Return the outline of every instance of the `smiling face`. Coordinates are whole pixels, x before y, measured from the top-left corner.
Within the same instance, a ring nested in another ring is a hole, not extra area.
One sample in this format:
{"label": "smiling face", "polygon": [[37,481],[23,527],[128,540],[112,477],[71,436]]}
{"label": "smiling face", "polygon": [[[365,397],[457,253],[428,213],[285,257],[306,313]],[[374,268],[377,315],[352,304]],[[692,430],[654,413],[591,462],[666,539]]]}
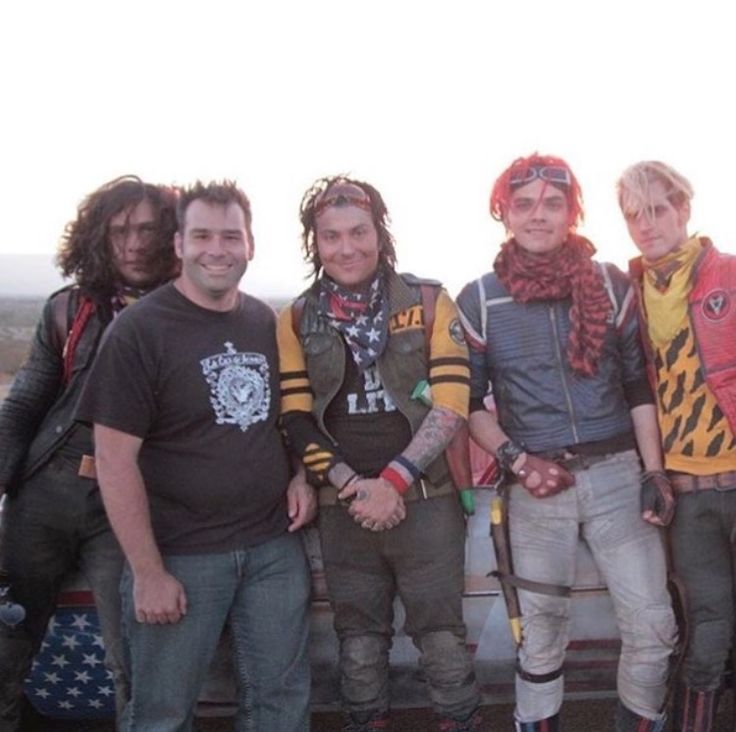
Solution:
{"label": "smiling face", "polygon": [[690,215],[690,204],[685,200],[678,208],[668,198],[664,184],[660,181],[652,181],[649,186],[649,205],[636,211],[629,211],[624,214],[629,234],[646,261],[656,261],[682,246],[688,240],[687,227]]}
{"label": "smiling face", "polygon": [[510,197],[508,208],[504,213],[504,223],[521,247],[532,253],[544,253],[552,251],[561,245],[567,238],[570,227],[570,213],[567,198],[563,191],[539,178],[516,189]]}
{"label": "smiling face", "polygon": [[189,299],[204,308],[223,311],[231,309],[237,301],[238,285],[253,254],[253,244],[248,235],[243,209],[235,203],[225,205],[213,204],[196,199],[186,208],[183,233],[177,232],[175,239],[175,250],[182,263],[181,275],[175,282],[178,289]]}
{"label": "smiling face", "polygon": [[366,289],[373,279],[378,268],[380,250],[377,231],[370,212],[356,206],[328,206],[315,219],[315,242],[320,260],[325,273],[338,284],[351,290],[360,291]]}

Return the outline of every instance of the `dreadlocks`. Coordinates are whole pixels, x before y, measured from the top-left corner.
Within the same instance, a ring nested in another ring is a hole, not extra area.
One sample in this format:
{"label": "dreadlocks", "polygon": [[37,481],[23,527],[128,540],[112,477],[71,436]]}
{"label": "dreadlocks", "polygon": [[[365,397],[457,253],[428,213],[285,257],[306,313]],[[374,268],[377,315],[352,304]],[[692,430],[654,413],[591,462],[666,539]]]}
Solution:
{"label": "dreadlocks", "polygon": [[396,263],[396,255],[393,237],[388,228],[390,220],[386,205],[377,189],[364,182],[342,175],[318,179],[307,191],[303,197],[300,207],[300,218],[302,226],[302,245],[304,260],[312,266],[312,276],[318,277],[322,266],[315,240],[316,226],[316,203],[332,187],[341,184],[348,184],[356,186],[366,193],[370,201],[370,212],[378,234],[379,254],[379,267],[394,270]]}

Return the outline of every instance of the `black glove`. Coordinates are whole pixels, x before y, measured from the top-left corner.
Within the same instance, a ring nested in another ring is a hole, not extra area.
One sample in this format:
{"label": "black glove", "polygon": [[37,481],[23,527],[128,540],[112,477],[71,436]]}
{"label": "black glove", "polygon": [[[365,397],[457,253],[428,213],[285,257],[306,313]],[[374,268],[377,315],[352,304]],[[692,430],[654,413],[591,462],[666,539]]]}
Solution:
{"label": "black glove", "polygon": [[655,525],[666,526],[670,523],[674,515],[675,503],[671,484],[665,472],[660,470],[643,472],[641,479],[641,509],[645,520]]}

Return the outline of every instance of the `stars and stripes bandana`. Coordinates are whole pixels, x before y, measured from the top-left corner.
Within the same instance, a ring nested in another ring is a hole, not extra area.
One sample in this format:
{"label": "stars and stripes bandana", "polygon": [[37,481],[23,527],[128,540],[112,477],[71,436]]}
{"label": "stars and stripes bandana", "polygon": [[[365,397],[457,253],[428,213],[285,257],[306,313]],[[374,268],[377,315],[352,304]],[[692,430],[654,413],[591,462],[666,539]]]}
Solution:
{"label": "stars and stripes bandana", "polygon": [[54,717],[77,718],[99,718],[113,716],[115,708],[115,691],[112,673],[104,665],[105,652],[95,607],[58,608],[50,622],[45,639],[37,656],[25,684],[26,693],[30,702],[40,713]]}
{"label": "stars and stripes bandana", "polygon": [[322,276],[319,300],[319,313],[326,317],[332,326],[342,334],[351,352],[356,365],[361,372],[373,364],[385,348],[388,334],[388,304],[382,276],[378,273],[366,293],[357,293],[342,287],[326,276]]}

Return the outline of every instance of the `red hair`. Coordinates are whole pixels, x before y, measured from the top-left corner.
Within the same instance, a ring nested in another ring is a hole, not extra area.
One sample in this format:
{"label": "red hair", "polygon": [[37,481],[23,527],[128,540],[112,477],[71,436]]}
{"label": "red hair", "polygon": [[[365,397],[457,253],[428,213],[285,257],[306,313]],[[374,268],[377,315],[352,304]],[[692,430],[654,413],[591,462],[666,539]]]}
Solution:
{"label": "red hair", "polygon": [[527,157],[514,160],[510,166],[502,172],[493,185],[490,198],[490,214],[496,221],[503,221],[504,213],[508,210],[513,190],[512,179],[527,179],[530,169],[549,167],[565,169],[569,175],[569,185],[563,185],[545,179],[545,184],[552,185],[566,193],[569,211],[569,231],[574,231],[583,220],[584,215],[581,188],[568,164],[562,158],[534,153]]}

